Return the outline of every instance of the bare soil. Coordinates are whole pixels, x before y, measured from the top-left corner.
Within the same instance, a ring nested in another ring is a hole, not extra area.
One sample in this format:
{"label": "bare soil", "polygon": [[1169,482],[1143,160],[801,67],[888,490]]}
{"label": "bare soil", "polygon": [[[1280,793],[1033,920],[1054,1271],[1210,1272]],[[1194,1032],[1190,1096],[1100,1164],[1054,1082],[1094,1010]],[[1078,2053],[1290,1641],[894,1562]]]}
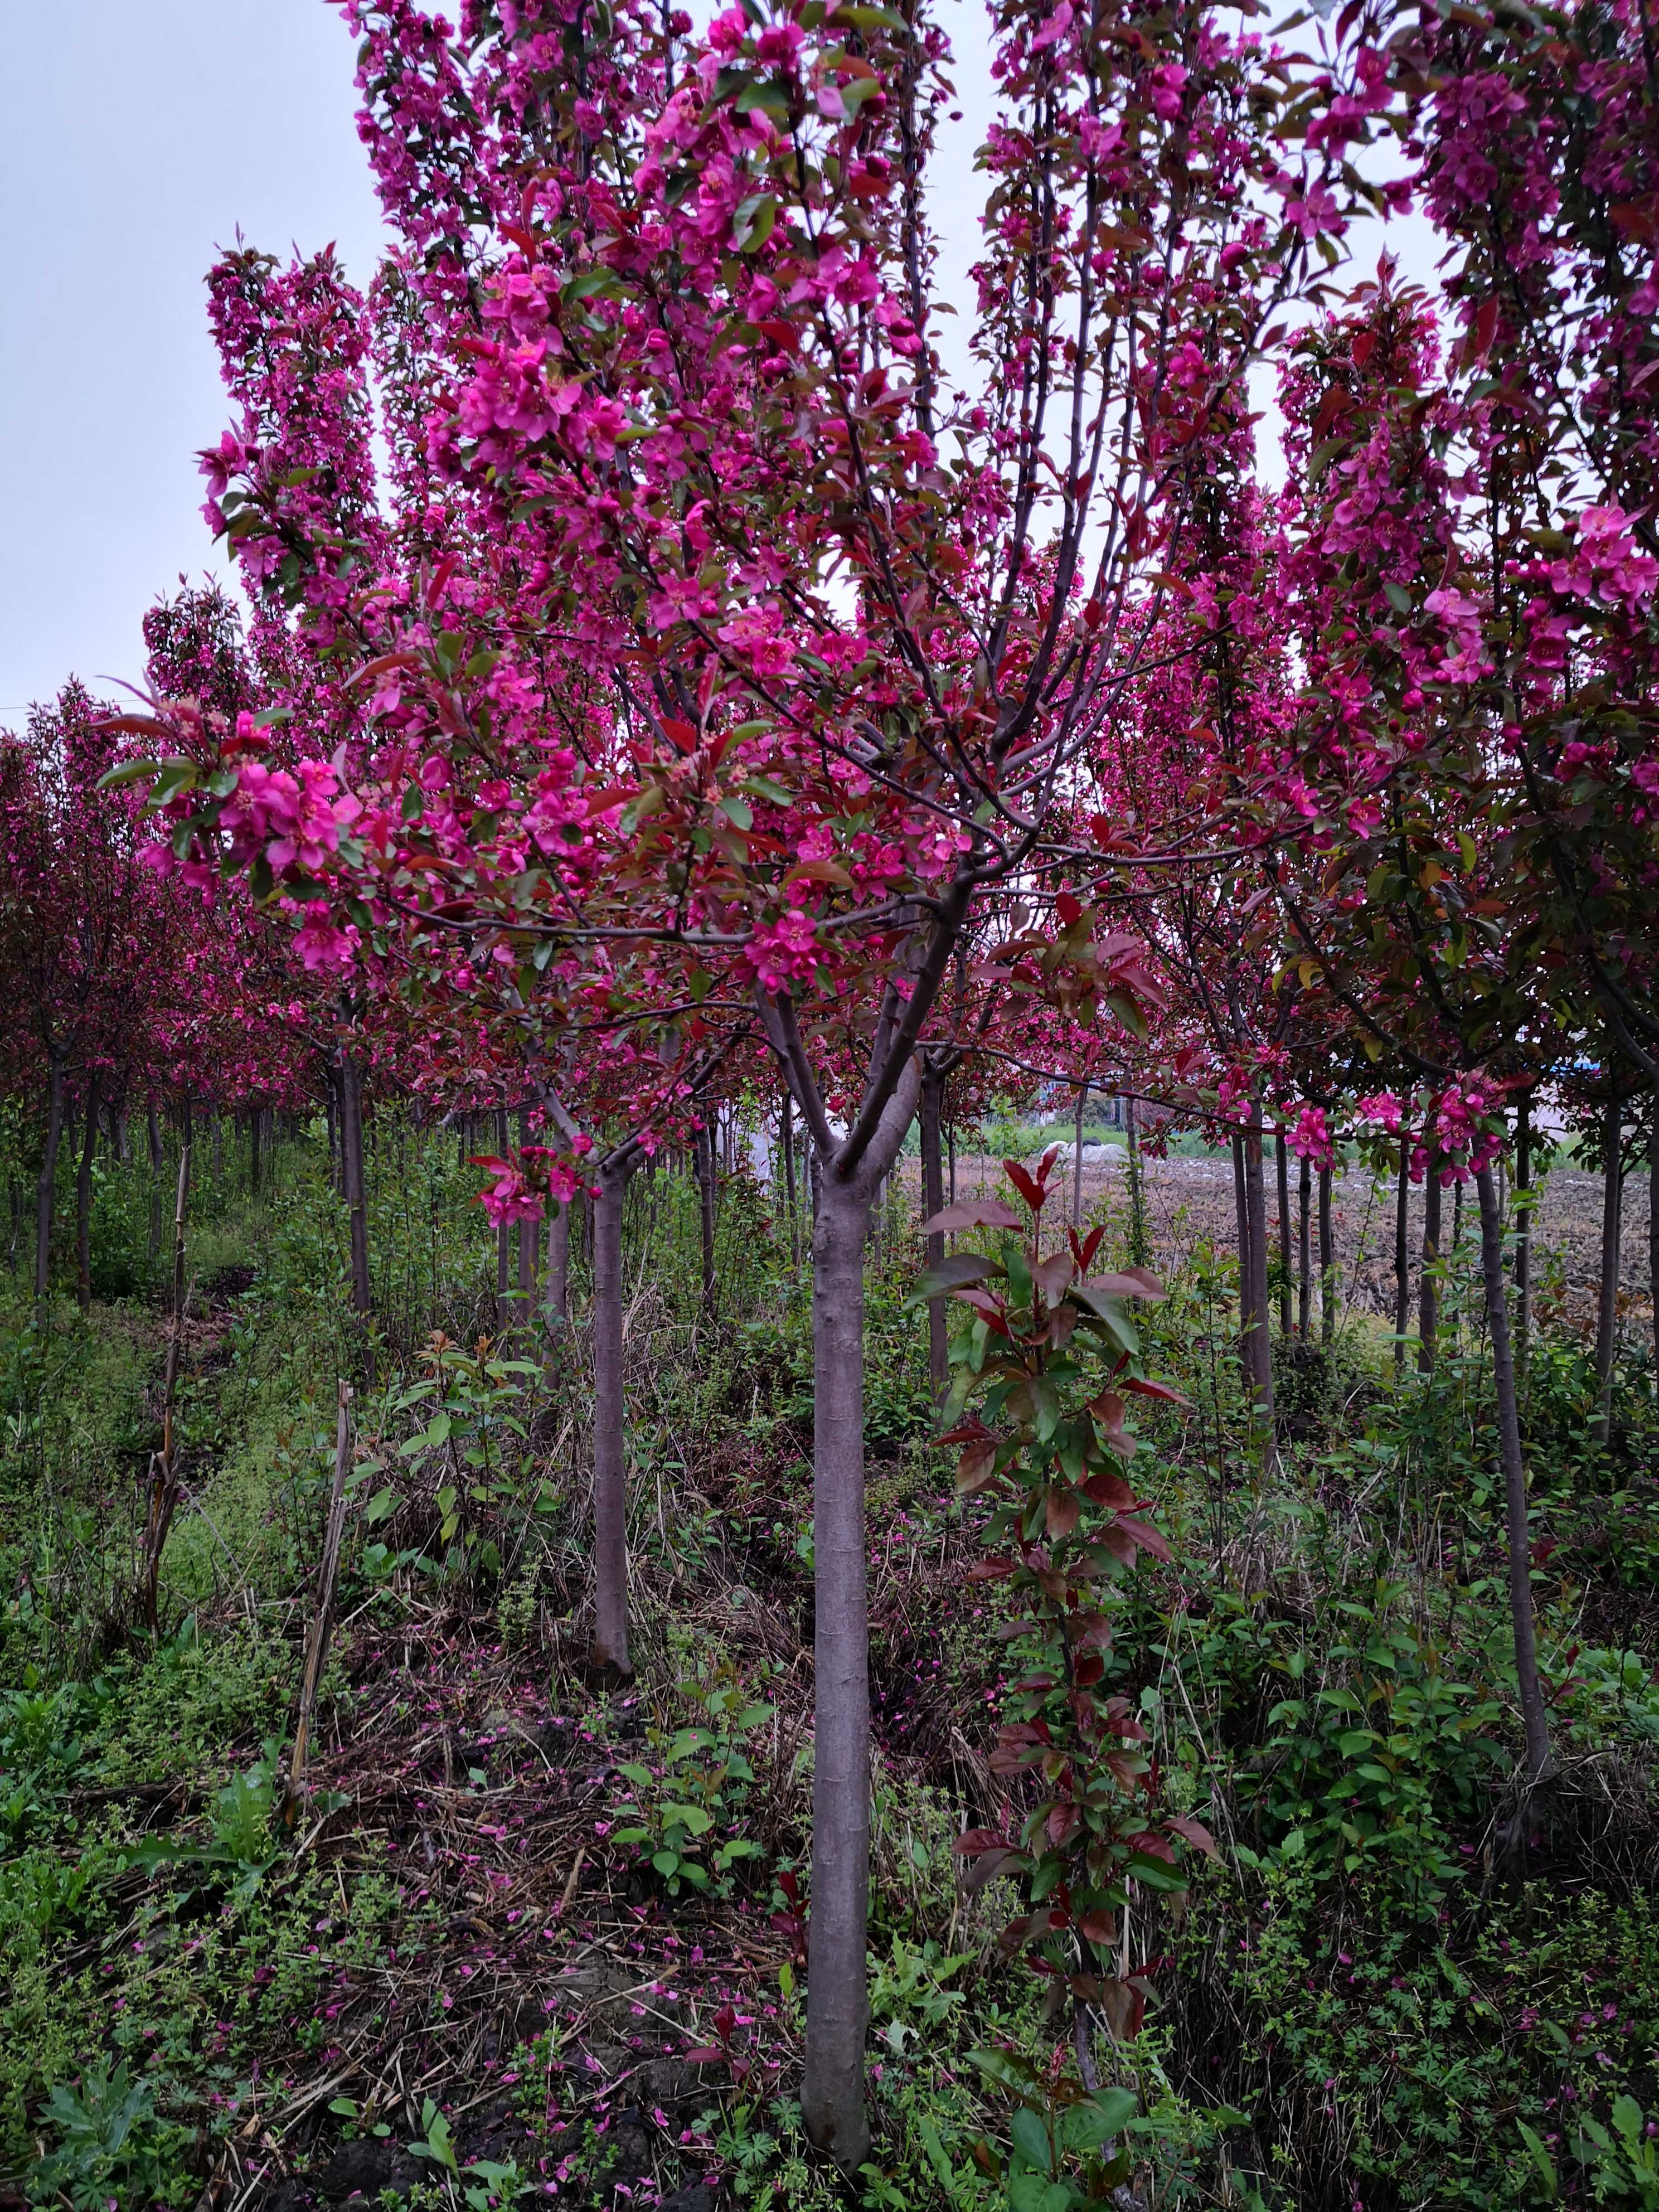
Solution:
{"label": "bare soil", "polygon": [[[1595,1328],[1604,1186],[1601,1176],[1559,1168],[1546,1177],[1536,1217],[1534,1273],[1540,1312],[1556,1311],[1588,1334]],[[1231,1250],[1237,1242],[1231,1159],[1221,1157],[1144,1158],[1148,1231],[1154,1267],[1174,1271],[1203,1243]],[[1392,1318],[1395,1297],[1395,1181],[1355,1166],[1339,1171],[1334,1198],[1334,1219],[1344,1315]],[[1651,1326],[1653,1310],[1649,1264],[1649,1182],[1644,1175],[1627,1179],[1622,1212],[1620,1312],[1627,1327]],[[1085,1218],[1127,1227],[1129,1200],[1126,1153],[1114,1146],[1103,1165],[1085,1160],[1081,1183]],[[1001,1181],[1001,1164],[988,1156],[957,1156],[957,1195],[990,1194]],[[1424,1190],[1413,1187],[1407,1221],[1414,1296],[1423,1233]],[[1479,1221],[1472,1182],[1465,1191],[1461,1230],[1473,1264],[1478,1261]],[[1272,1157],[1267,1163],[1269,1234],[1277,1243],[1279,1216]],[[1455,1192],[1443,1195],[1442,1237],[1449,1249],[1454,1231]],[[1293,1269],[1297,1212],[1297,1162],[1290,1163]],[[1061,1204],[1069,1212],[1073,1176],[1067,1167],[1056,1173]],[[907,1161],[908,1177],[919,1188],[919,1168]],[[1317,1267],[1316,1215],[1310,1233]]]}

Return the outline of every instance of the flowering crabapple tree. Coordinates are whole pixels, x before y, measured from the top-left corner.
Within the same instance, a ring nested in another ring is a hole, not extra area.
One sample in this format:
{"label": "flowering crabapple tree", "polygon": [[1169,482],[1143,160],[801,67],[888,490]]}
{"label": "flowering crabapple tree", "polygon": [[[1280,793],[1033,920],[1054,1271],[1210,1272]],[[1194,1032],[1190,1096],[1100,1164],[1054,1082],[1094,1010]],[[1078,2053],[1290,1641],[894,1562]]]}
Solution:
{"label": "flowering crabapple tree", "polygon": [[[1292,73],[1201,5],[1088,14],[1005,0],[993,11],[997,104],[969,387],[951,391],[935,350],[937,301],[925,203],[946,100],[943,33],[920,6],[721,14],[704,36],[631,0],[599,18],[563,1],[445,24],[403,0],[355,0],[365,139],[399,244],[361,318],[340,325],[337,281],[246,282],[217,306],[234,386],[258,404],[210,462],[215,505],[246,567],[299,616],[271,647],[300,659],[287,766],[208,764],[176,811],[183,848],[211,830],[296,915],[319,962],[394,924],[513,968],[528,1000],[564,950],[606,942],[661,947],[693,1003],[747,1001],[817,1151],[822,1196],[815,1234],[817,1714],[806,2119],[812,2138],[849,2167],[863,2159],[869,1747],[862,1446],[862,1264],[872,1203],[915,1112],[943,982],[981,903],[1019,888],[1049,917],[1077,866],[1072,798],[1144,654],[1158,600],[1131,586],[1158,571],[1185,526],[1188,455],[1340,216],[1340,149],[1287,157],[1277,129]],[[1070,890],[1057,957],[1108,996],[1135,966]],[[389,519],[364,498],[364,346],[381,374],[393,467]],[[313,845],[338,890],[319,896]]]}

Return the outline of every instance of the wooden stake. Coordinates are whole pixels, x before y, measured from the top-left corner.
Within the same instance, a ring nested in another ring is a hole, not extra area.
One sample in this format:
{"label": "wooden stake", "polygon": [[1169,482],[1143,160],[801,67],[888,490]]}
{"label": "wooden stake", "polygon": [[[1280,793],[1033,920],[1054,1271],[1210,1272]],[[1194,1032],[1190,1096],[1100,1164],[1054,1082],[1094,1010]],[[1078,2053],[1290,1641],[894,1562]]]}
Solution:
{"label": "wooden stake", "polygon": [[324,1550],[319,1573],[316,1607],[308,1637],[289,1777],[283,1809],[283,1825],[290,1828],[294,1826],[301,1796],[313,1717],[329,1639],[345,1510],[345,1488],[350,1458],[350,1387],[343,1380],[338,1382],[336,1457]]}

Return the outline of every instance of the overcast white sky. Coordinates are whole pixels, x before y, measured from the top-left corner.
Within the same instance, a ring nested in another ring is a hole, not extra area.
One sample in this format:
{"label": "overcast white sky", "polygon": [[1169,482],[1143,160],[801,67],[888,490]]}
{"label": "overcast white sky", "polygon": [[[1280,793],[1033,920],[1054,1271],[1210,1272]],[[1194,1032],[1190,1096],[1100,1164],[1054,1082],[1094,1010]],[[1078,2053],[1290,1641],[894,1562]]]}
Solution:
{"label": "overcast white sky", "polygon": [[[67,678],[136,681],[143,666],[140,617],[158,591],[223,565],[202,520],[195,450],[216,441],[228,416],[206,323],[203,280],[217,247],[236,235],[283,255],[336,241],[349,273],[365,283],[378,255],[379,212],[354,123],[353,43],[328,0],[57,0],[51,8],[5,8],[8,66],[0,92],[0,726],[19,719],[28,701],[52,696]],[[984,184],[972,166],[990,111],[985,18],[975,0],[946,0],[963,120],[947,127],[932,205],[941,240],[941,291],[959,307],[955,330],[940,333],[948,363],[960,349],[973,308],[965,274],[976,253]],[[1424,244],[1408,238],[1408,258],[1427,273]],[[1376,238],[1356,258],[1374,266]]]}
{"label": "overcast white sky", "polygon": [[218,244],[233,242],[239,223],[248,240],[278,252],[336,241],[353,275],[367,277],[377,253],[378,209],[354,125],[353,44],[336,10],[320,0],[54,0],[51,7],[5,6],[6,61],[0,112],[0,723],[32,699],[52,696],[70,673],[134,680],[142,671],[141,616],[159,589],[218,562],[199,510],[194,449],[216,441],[228,413],[205,319],[203,279]]}

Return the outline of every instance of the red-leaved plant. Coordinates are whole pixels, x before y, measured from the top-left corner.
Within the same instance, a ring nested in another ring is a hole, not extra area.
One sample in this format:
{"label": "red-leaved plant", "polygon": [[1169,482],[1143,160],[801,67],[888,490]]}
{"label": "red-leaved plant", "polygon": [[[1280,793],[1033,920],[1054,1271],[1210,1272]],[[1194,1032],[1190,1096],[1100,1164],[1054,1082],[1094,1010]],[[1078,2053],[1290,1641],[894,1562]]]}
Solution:
{"label": "red-leaved plant", "polygon": [[1070,2001],[1085,2086],[1095,2088],[1088,2020],[1092,2007],[1120,2039],[1139,2030],[1155,1962],[1137,1957],[1132,1935],[1133,1885],[1167,1893],[1186,1887],[1177,1863],[1183,1842],[1213,1854],[1213,1840],[1198,1820],[1158,1808],[1157,1769],[1129,1698],[1105,1687],[1115,1589],[1144,1551],[1168,1563],[1170,1547],[1145,1516],[1150,1505],[1126,1474],[1138,1447],[1125,1419],[1132,1395],[1181,1404],[1179,1392],[1139,1372],[1139,1338],[1123,1302],[1164,1296],[1158,1279],[1143,1269],[1091,1276],[1102,1230],[1042,1254],[1040,1224],[1058,1151],[1051,1148],[1033,1174],[1012,1160],[1003,1164],[1027,1217],[1000,1200],[969,1200],[934,1215],[927,1231],[978,1229],[1013,1231],[995,1255],[965,1251],[946,1257],[921,1281],[918,1297],[950,1291],[975,1317],[952,1347],[955,1374],[941,1444],[958,1446],[957,1492],[994,1501],[983,1533],[989,1556],[969,1571],[975,1582],[1006,1582],[1012,1602],[1012,1645],[1021,1669],[1007,1692],[991,1770],[1023,1787],[1024,1813],[1007,1833],[971,1829],[957,1843],[981,1879],[1007,1873],[1023,1886],[1025,1906],[1002,1933],[1006,1949],[1026,1952]]}

